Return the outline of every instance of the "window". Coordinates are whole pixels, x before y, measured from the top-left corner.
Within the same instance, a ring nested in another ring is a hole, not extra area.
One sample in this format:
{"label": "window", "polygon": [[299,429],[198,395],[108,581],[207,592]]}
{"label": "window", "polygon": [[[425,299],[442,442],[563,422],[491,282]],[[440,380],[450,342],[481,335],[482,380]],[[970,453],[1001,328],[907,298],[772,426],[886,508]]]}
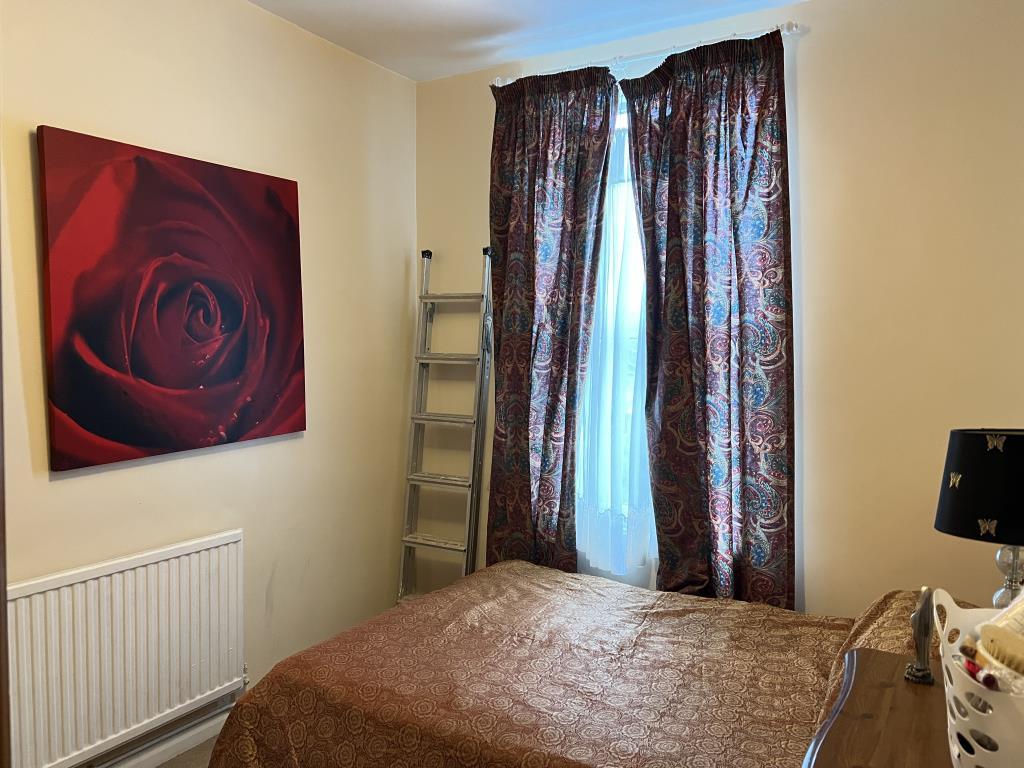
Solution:
{"label": "window", "polygon": [[588,368],[583,380],[578,407],[576,470],[576,530],[579,571],[654,589],[658,554],[654,523],[645,418],[646,354],[645,333],[645,282],[643,256],[630,162],[626,102],[621,94],[610,152],[610,163],[598,273],[593,328]]}

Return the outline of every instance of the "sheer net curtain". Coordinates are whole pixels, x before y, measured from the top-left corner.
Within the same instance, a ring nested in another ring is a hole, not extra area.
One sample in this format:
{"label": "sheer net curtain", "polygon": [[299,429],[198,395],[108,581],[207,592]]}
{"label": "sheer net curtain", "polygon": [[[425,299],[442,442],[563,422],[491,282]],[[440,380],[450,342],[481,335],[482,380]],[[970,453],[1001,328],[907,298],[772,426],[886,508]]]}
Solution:
{"label": "sheer net curtain", "polygon": [[645,418],[646,363],[645,322],[645,281],[642,249],[629,153],[628,125],[624,99],[620,97],[618,114],[610,148],[610,164],[601,248],[599,253],[596,298],[589,362],[579,397],[576,468],[576,542],[579,571],[654,589],[658,563]]}

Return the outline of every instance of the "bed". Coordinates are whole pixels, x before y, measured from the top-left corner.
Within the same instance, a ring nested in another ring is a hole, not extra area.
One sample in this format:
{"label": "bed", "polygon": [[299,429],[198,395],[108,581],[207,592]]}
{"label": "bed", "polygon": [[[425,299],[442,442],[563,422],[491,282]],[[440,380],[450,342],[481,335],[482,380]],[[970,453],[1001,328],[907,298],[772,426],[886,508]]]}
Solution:
{"label": "bed", "polygon": [[762,605],[655,592],[512,560],[492,566],[441,590],[404,603],[359,626],[282,661],[237,703],[218,739],[210,768],[313,768],[335,766],[370,768],[571,768],[626,766],[633,768],[797,768],[842,679],[841,653],[857,645],[910,653],[912,648],[908,618],[917,596],[909,592],[888,593],[857,620],[799,614]]}

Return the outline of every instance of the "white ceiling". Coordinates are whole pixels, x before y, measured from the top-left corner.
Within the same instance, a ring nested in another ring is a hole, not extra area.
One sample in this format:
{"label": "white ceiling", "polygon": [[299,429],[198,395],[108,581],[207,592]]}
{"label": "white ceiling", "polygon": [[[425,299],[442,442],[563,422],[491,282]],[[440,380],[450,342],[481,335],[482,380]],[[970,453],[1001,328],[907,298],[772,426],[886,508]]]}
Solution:
{"label": "white ceiling", "polygon": [[341,46],[415,80],[427,80],[478,70],[500,63],[592,45],[793,2],[789,0],[502,0],[294,0],[251,0],[261,7]]}

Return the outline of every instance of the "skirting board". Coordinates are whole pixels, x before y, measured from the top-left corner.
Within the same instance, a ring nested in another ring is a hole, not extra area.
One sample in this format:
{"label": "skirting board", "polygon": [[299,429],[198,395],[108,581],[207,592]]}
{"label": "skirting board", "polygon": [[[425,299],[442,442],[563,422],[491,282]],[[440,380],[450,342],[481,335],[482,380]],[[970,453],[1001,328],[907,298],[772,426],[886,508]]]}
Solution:
{"label": "skirting board", "polygon": [[151,747],[116,762],[108,764],[102,768],[156,768],[177,756],[217,736],[220,732],[231,710],[221,713],[167,737]]}

